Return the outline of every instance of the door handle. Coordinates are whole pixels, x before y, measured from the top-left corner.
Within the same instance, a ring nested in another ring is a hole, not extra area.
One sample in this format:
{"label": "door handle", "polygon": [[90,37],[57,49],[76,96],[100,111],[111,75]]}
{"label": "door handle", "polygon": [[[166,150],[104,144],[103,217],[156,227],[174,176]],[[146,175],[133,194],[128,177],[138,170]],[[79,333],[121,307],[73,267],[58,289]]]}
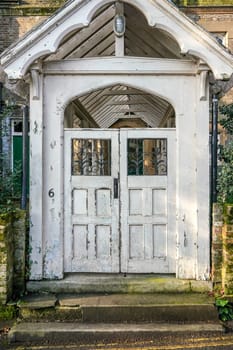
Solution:
{"label": "door handle", "polygon": [[119,194],[118,179],[119,178],[114,178],[114,199],[117,199]]}

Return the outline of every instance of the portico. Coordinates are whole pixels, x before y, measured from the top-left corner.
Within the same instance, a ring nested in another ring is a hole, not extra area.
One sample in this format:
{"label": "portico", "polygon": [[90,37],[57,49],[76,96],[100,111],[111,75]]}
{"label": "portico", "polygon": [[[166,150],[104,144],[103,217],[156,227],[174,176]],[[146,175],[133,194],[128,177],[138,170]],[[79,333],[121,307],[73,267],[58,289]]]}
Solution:
{"label": "portico", "polygon": [[[57,13],[3,54],[2,64],[10,79],[30,78],[30,126],[31,130],[30,169],[30,222],[30,280],[63,279],[65,273],[86,273],[175,274],[178,279],[210,280],[209,173],[209,73],[216,79],[228,79],[233,71],[232,56],[207,33],[192,22],[168,1],[127,0],[118,2],[108,0],[74,1],[69,2]],[[117,16],[123,16],[126,25],[123,33],[117,33],[114,24]]]}

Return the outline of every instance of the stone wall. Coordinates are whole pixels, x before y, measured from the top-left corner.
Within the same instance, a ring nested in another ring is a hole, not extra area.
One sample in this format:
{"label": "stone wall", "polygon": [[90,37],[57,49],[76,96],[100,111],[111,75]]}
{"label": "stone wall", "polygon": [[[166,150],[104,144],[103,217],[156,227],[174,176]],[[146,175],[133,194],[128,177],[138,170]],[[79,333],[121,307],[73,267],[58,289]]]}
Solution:
{"label": "stone wall", "polygon": [[173,2],[177,4],[179,6],[226,6],[233,5],[233,0],[173,0]]}
{"label": "stone wall", "polygon": [[218,204],[214,204],[213,213],[213,223],[212,246],[212,277],[214,284],[215,290],[228,295],[233,293],[233,205],[225,205],[224,208]]}
{"label": "stone wall", "polygon": [[16,210],[15,214],[5,214],[0,215],[0,303],[4,304],[9,300],[19,295],[24,292],[25,282],[25,259],[26,245],[25,241],[26,233],[26,211]]}
{"label": "stone wall", "polygon": [[13,242],[14,252],[13,259],[14,263],[13,274],[13,297],[21,294],[25,291],[26,270],[25,266],[26,262],[26,248],[27,222],[27,216],[26,212],[22,210],[18,210],[14,216],[12,223]]}
{"label": "stone wall", "polygon": [[13,290],[13,240],[11,220],[11,216],[7,215],[2,215],[0,218],[0,302],[5,303],[11,297]]}

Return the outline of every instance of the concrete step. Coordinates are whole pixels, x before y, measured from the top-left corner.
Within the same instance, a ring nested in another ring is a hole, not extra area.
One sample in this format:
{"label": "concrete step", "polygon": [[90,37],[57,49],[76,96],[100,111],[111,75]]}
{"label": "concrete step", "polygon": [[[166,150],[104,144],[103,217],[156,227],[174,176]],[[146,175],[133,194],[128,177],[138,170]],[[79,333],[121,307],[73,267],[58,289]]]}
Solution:
{"label": "concrete step", "polygon": [[171,275],[160,275],[148,274],[146,275],[138,274],[79,274],[66,274],[63,280],[53,280],[31,281],[27,282],[27,288],[28,292],[36,293],[39,292],[62,293],[74,293],[78,294],[85,293],[135,293],[139,294],[152,293],[201,293],[210,292],[212,289],[212,283],[208,281],[182,280],[178,279]]}
{"label": "concrete step", "polygon": [[16,324],[10,331],[8,338],[10,343],[32,343],[37,345],[48,342],[51,344],[70,344],[75,343],[76,347],[79,344],[86,344],[109,343],[129,341],[137,339],[137,341],[144,340],[154,340],[158,337],[181,334],[192,337],[193,334],[204,335],[213,333],[221,335],[223,332],[223,327],[219,324],[191,324],[187,325],[171,324],[156,324],[152,323],[148,324],[98,324],[56,323],[23,323]]}
{"label": "concrete step", "polygon": [[214,299],[206,294],[190,293],[179,294],[139,294],[81,295],[72,295],[66,294],[56,295],[31,295],[25,297],[18,303],[20,318],[25,321],[54,321],[88,323],[133,323],[138,322],[142,323],[155,322],[159,323],[164,322],[182,323],[205,322],[214,322],[218,323],[218,315],[217,310],[214,305]]}

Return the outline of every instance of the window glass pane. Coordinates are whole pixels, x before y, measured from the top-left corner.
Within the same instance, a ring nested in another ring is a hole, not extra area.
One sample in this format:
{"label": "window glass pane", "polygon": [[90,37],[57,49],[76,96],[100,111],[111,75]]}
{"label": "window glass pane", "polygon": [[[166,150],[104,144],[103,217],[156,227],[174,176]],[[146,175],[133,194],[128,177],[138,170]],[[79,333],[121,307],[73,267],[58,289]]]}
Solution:
{"label": "window glass pane", "polygon": [[135,175],[139,176],[142,175],[167,175],[167,139],[128,139],[128,175]]}
{"label": "window glass pane", "polygon": [[111,140],[95,139],[72,139],[72,175],[97,176],[111,176]]}

